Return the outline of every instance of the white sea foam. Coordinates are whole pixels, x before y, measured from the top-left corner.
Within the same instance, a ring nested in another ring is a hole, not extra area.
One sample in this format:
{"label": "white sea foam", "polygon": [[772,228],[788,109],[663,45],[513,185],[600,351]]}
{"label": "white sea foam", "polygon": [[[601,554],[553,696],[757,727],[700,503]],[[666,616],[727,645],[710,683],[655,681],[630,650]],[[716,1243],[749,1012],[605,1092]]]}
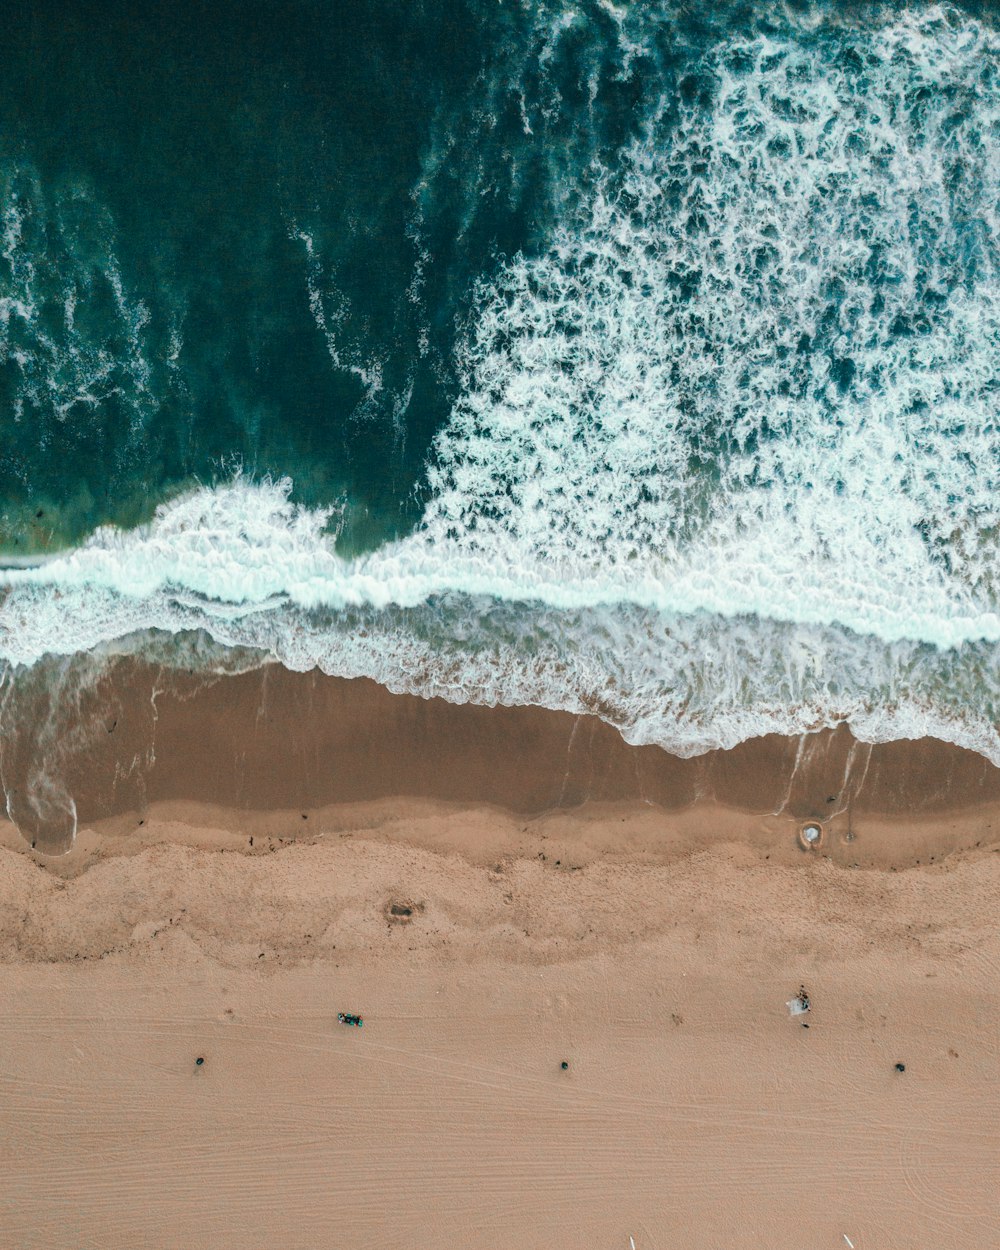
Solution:
{"label": "white sea foam", "polygon": [[[150,390],[150,367],[145,353],[144,334],[150,318],[146,305],[126,290],[115,252],[114,230],[108,213],[80,186],[67,187],[60,196],[48,196],[38,175],[26,166],[0,170],[0,202],[3,206],[3,224],[0,236],[4,294],[0,300],[0,365],[13,366],[18,378],[11,419],[52,419],[62,424],[81,412],[89,414],[112,395],[130,410],[132,428],[137,430],[155,402]],[[103,334],[95,332],[93,319],[82,327],[79,309],[109,302],[114,307]]]}
{"label": "white sea foam", "polygon": [[935,734],[981,751],[999,764],[997,656],[1000,633],[996,571],[1000,454],[996,391],[1000,370],[1000,91],[997,36],[945,10],[923,10],[864,33],[733,39],[715,51],[648,122],[645,134],[554,232],[546,250],[507,262],[481,288],[460,361],[461,395],[433,450],[424,522],[411,537],[353,561],[338,556],[329,530],[332,514],[291,504],[288,483],[238,481],[166,503],[142,531],[99,531],[81,548],[37,568],[4,570],[0,652],[15,664],[97,645],[140,629],[205,630],[225,645],[255,647],[292,667],[374,677],[391,688],[485,702],[528,702],[602,714],[635,742],[656,742],[685,754],[766,732],[799,732],[846,719],[867,740]]}
{"label": "white sea foam", "polygon": [[[542,257],[514,262],[483,296],[465,361],[464,393],[439,444],[427,525],[438,541],[452,537],[464,553],[514,549],[514,568],[555,567],[565,588],[595,569],[611,593],[674,611],[751,612],[790,621],[839,624],[888,639],[909,637],[945,646],[997,635],[994,571],[1000,450],[994,389],[1000,363],[1000,285],[996,281],[1000,155],[995,37],[935,13],[847,43],[800,46],[768,39],[730,43],[707,70],[715,99],[709,111],[694,105],[668,130],[655,119],[622,178],[605,178],[586,224],[565,226]],[[706,498],[706,463],[720,479]]]}
{"label": "white sea foam", "polygon": [[351,315],[349,304],[343,293],[325,272],[312,235],[293,223],[290,228],[290,237],[303,245],[306,261],[306,280],[310,313],[317,328],[322,335],[332,364],[337,369],[344,369],[354,374],[364,386],[368,402],[382,388],[382,365],[374,360],[359,361],[352,357],[346,358],[338,332]]}

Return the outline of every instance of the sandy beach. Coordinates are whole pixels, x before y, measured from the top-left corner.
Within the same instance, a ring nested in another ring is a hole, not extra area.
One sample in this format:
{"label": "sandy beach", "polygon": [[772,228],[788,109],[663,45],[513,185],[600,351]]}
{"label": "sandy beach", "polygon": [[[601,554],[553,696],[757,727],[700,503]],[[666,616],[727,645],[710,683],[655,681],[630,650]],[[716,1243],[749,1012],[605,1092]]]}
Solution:
{"label": "sandy beach", "polygon": [[84,3],[36,0],[4,8],[0,117],[0,1250],[1000,1250],[1000,4],[508,0]]}
{"label": "sandy beach", "polygon": [[[982,1250],[996,1243],[1000,1116],[996,901],[1000,887],[1000,810],[981,764],[932,743],[911,744],[916,814],[900,812],[897,789],[876,785],[827,821],[819,848],[802,851],[796,834],[852,748],[833,734],[812,743],[757,743],[756,770],[730,753],[699,761],[662,760],[663,776],[701,780],[671,802],[615,797],[535,810],[515,791],[509,803],[394,793],[296,808],[206,805],[201,785],[214,757],[174,730],[165,700],[157,731],[158,791],[174,793],[84,824],[68,855],[43,855],[8,824],[0,832],[0,985],[4,1168],[0,1244],[28,1248],[409,1246],[525,1250],[536,1247],[719,1250],[816,1248]],[[440,735],[409,735],[427,749],[477,751],[475,735],[446,729],[465,714],[534,733],[537,777],[547,774],[543,747],[566,728],[536,710],[457,709],[435,704],[416,709]],[[634,751],[584,720],[600,785],[612,791]],[[411,726],[415,708],[348,682],[323,694],[356,701],[374,727],[388,712]],[[373,729],[342,771],[396,788],[383,755],[369,754]],[[707,777],[756,794],[788,796],[765,811],[703,795]],[[213,705],[231,728],[238,682],[186,705],[190,732]],[[940,770],[981,778],[974,804],[943,806]],[[793,1018],[785,1004],[805,987],[811,1011]],[[876,747],[864,785],[889,772]],[[361,1013],[362,1030],[338,1024],[338,1011]],[[271,793],[302,784],[276,769]],[[495,784],[514,770],[496,751]],[[895,744],[896,771],[906,766],[906,744]]]}

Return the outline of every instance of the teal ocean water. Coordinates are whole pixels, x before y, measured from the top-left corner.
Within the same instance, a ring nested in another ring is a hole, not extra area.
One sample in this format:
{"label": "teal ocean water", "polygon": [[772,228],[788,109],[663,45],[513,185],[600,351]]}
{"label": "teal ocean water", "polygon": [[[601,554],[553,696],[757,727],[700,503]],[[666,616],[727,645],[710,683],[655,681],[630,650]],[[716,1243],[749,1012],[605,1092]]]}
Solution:
{"label": "teal ocean water", "polygon": [[1000,513],[1000,31],[988,6],[557,2],[108,4],[27,4],[6,15],[0,97],[0,730],[22,733],[23,691],[48,683],[71,712],[72,691],[123,650],[219,672],[272,660],[458,701],[535,704],[602,715],[628,738],[688,755],[769,732],[798,733],[845,721],[865,741],[936,735],[1000,760],[1000,598],[997,541]]}

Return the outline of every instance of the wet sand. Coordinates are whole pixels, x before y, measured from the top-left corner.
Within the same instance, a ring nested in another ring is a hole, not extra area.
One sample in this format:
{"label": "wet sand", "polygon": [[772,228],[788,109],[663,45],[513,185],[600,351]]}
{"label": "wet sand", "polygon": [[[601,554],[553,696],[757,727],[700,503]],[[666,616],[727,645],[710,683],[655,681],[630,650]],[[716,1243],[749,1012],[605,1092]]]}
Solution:
{"label": "wet sand", "polygon": [[770,736],[684,760],[653,746],[628,746],[616,730],[594,715],[578,716],[535,707],[492,708],[393,694],[372,682],[290,672],[276,665],[217,680],[124,657],[92,663],[87,655],[80,663],[44,665],[5,697],[0,772],[15,820],[40,851],[62,852],[72,845],[71,806],[80,828],[125,833],[156,803],[180,803],[243,812],[292,813],[281,832],[289,836],[302,810],[403,798],[495,806],[528,815],[590,803],[633,803],[675,813],[706,801],[756,814],[778,813],[799,819],[819,819],[848,835],[853,820],[871,814],[902,817],[890,856],[899,865],[926,857],[907,851],[911,818],[937,815],[942,850],[959,845],[945,834],[951,812],[1000,803],[1000,771],[977,754],[931,739],[870,745],[856,742],[845,727],[792,738]]}
{"label": "wet sand", "polygon": [[[119,787],[105,785],[98,751],[75,847],[60,857],[32,851],[12,824],[0,826],[0,1137],[4,1161],[0,1245],[37,1248],[394,1246],[486,1248],[683,1247],[687,1250],[856,1246],[856,1250],[985,1250],[995,1242],[1000,1172],[999,804],[994,774],[974,758],[927,742],[868,750],[841,732],[684,762],[633,751],[596,723],[547,713],[409,705],[366,685],[315,680],[311,708],[294,679],[269,707],[287,737],[261,730],[259,674],[186,697],[158,696],[155,748]],[[821,846],[804,852],[795,840],[804,818],[825,815]],[[794,1019],[785,1005],[804,985],[812,1010]],[[337,1011],[361,1012],[363,1030],[337,1024]],[[298,756],[309,729],[321,744],[307,760]],[[145,801],[131,803],[140,771]]]}

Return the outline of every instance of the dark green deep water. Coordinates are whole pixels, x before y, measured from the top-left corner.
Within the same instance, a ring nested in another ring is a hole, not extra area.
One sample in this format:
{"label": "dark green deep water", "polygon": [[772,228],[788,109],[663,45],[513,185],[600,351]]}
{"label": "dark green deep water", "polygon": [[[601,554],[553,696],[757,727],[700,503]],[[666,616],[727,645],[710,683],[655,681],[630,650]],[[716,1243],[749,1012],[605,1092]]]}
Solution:
{"label": "dark green deep water", "polygon": [[[415,469],[446,401],[437,372],[454,299],[437,286],[436,348],[422,356],[417,344],[425,309],[403,297],[417,264],[412,196],[439,102],[460,91],[476,67],[454,25],[444,19],[380,20],[381,6],[310,4],[82,4],[27,5],[7,15],[0,92],[0,134],[6,198],[25,206],[29,256],[41,269],[36,285],[54,346],[24,365],[5,359],[0,390],[4,437],[0,468],[5,546],[33,546],[55,523],[59,539],[77,539],[99,521],[134,522],[172,488],[229,474],[236,462],[255,474],[290,473],[304,499],[326,500],[345,491],[393,527],[407,521]],[[309,307],[308,260],[298,229],[315,238],[319,295],[330,318],[342,314],[342,355],[382,365],[383,388],[371,398],[355,374],[334,365]],[[134,334],[117,306],[107,275],[114,265],[133,309],[141,302],[149,316]],[[65,325],[64,289],[81,287],[75,334]],[[395,412],[412,386],[402,439]],[[59,359],[75,350],[83,357],[75,368]]]}
{"label": "dark green deep water", "polygon": [[431,437],[447,415],[454,391],[452,348],[477,279],[488,276],[498,259],[536,244],[561,197],[578,193],[593,158],[610,155],[639,128],[644,96],[662,91],[678,27],[697,38],[698,21],[678,16],[658,33],[663,55],[624,66],[612,22],[597,4],[588,21],[545,54],[545,39],[562,6],[487,3],[243,2],[114,4],[83,2],[7,6],[0,66],[0,193],[7,230],[0,266],[0,298],[31,303],[32,317],[6,316],[0,337],[0,549],[28,554],[78,540],[101,522],[132,526],[172,491],[245,473],[291,475],[300,501],[349,503],[342,543],[354,550],[408,529],[419,514],[421,476]]}

